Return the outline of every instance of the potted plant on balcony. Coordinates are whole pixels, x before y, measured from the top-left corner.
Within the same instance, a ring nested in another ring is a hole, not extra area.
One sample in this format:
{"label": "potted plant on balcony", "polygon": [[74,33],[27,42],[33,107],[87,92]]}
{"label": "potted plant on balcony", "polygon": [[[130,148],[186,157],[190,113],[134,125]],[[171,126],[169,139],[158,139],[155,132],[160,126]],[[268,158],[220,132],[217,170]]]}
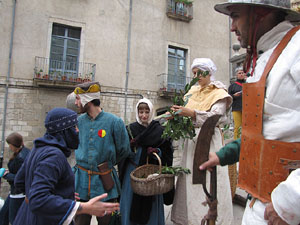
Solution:
{"label": "potted plant on balcony", "polygon": [[68,80],[72,82],[76,80],[75,79],[76,73],[72,73],[74,74],[71,74],[71,76],[69,76]]}
{"label": "potted plant on balcony", "polygon": [[67,77],[64,73],[61,77],[62,82],[63,81],[66,81]]}
{"label": "potted plant on balcony", "polygon": [[90,82],[93,75],[93,73],[91,72],[85,75],[85,80],[84,78],[83,82]]}
{"label": "potted plant on balcony", "polygon": [[[47,79],[48,80],[49,79],[49,75],[48,74],[44,74],[43,77],[43,79]],[[52,73],[54,72],[50,72],[50,74]]]}
{"label": "potted plant on balcony", "polygon": [[43,77],[45,79],[53,79],[54,75],[56,72],[57,71],[52,71],[54,70],[50,71],[49,76],[48,74],[45,78]]}
{"label": "potted plant on balcony", "polygon": [[76,82],[81,83],[82,81],[81,74],[81,72],[77,78],[76,77]]}
{"label": "potted plant on balcony", "polygon": [[41,75],[43,71],[42,69],[38,70],[35,66],[34,70],[35,74],[35,78],[41,78]]}

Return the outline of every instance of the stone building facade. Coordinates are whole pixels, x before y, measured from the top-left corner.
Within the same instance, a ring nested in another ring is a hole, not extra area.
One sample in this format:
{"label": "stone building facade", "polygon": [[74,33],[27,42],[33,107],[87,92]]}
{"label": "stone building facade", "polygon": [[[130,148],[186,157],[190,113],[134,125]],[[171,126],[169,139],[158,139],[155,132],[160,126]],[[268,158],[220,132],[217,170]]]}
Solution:
{"label": "stone building facade", "polygon": [[209,57],[215,62],[218,68],[216,78],[228,85],[229,81],[230,36],[228,18],[214,11],[213,6],[223,0],[195,0],[190,4],[186,5],[177,0],[31,0],[0,0],[0,50],[0,127],[1,147],[0,158],[4,159],[1,165],[6,166],[10,154],[4,138],[14,130],[24,135],[25,145],[31,148],[33,140],[43,134],[45,130],[43,124],[47,112],[54,107],[65,107],[67,96],[78,82],[77,78],[99,81],[101,85],[101,105],[105,111],[113,113],[119,116],[127,123],[135,121],[135,105],[140,98],[147,97],[153,102],[155,109],[162,113],[166,106],[172,105],[170,97],[176,90],[181,89],[189,80],[191,75],[190,66],[193,59],[197,57]]}

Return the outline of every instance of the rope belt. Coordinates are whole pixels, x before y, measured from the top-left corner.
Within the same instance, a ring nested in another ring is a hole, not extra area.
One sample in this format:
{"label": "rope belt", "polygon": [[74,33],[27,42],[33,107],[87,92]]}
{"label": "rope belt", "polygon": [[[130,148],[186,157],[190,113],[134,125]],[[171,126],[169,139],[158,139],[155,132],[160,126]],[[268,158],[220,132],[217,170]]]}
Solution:
{"label": "rope belt", "polygon": [[77,164],[76,165],[77,167],[82,170],[88,173],[89,178],[88,191],[88,196],[90,196],[91,182],[91,176],[94,175],[103,175],[101,176],[111,173],[112,169],[108,170],[104,172],[95,171],[89,170]]}

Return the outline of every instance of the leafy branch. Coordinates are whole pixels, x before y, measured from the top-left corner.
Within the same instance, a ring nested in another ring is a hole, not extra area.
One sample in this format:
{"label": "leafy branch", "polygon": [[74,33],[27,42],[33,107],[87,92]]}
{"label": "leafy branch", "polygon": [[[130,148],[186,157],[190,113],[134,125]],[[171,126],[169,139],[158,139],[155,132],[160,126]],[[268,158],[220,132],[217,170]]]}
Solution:
{"label": "leafy branch", "polygon": [[[164,125],[165,127],[164,131],[162,135],[162,138],[171,138],[174,140],[178,140],[181,138],[187,138],[191,139],[196,136],[195,129],[191,118],[189,117],[183,116],[179,116],[180,110],[176,112],[174,111],[169,107],[167,111],[170,113],[165,115],[167,116],[165,117],[172,117],[174,118],[168,120]],[[179,94],[175,93],[174,97],[172,99],[173,105],[185,106],[188,100],[184,101],[184,96],[191,88],[191,87],[199,81],[199,76],[194,77],[192,81],[185,86],[184,91],[184,93],[181,89]]]}

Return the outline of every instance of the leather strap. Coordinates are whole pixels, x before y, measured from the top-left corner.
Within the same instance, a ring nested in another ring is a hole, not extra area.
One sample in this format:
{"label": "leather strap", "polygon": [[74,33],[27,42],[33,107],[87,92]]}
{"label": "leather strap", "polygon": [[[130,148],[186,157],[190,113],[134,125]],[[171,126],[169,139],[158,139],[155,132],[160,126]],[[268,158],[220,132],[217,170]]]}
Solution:
{"label": "leather strap", "polygon": [[242,83],[236,81],[235,84],[240,85],[238,86],[242,86]]}
{"label": "leather strap", "polygon": [[91,182],[91,176],[94,175],[103,175],[101,176],[108,174],[112,172],[112,169],[108,170],[104,172],[95,171],[89,170],[77,164],[76,165],[77,167],[82,170],[88,173],[89,178],[88,191],[88,196],[90,196]]}

